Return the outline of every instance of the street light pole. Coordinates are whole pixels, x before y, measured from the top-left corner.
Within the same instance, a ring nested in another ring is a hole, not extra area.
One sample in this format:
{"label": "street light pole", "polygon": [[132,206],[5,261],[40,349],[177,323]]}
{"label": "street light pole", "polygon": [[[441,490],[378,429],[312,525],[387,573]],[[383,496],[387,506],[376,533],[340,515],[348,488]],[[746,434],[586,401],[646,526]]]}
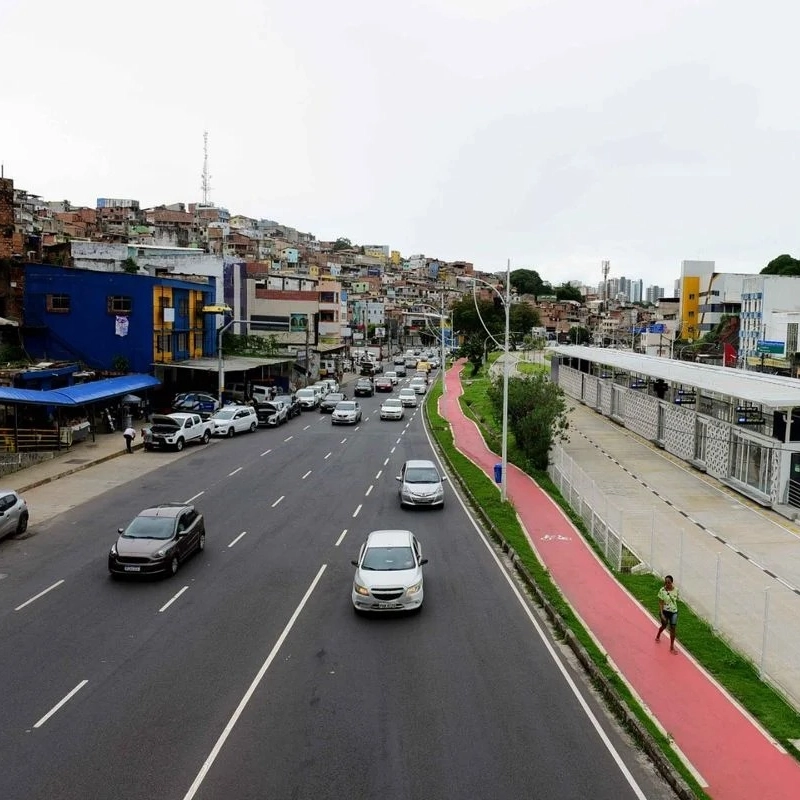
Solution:
{"label": "street light pole", "polygon": [[503,410],[502,414],[501,475],[501,501],[505,502],[507,498],[507,468],[508,464],[507,453],[508,427],[508,392],[510,363],[509,340],[510,316],[510,258],[507,262],[506,281],[506,288],[504,304],[505,308],[505,348],[503,378]]}
{"label": "street light pole", "polygon": [[249,321],[245,319],[232,319],[219,328],[217,332],[218,364],[218,399],[221,407],[223,405],[224,377],[223,352],[222,345],[222,334],[235,323],[245,323]]}
{"label": "street light pole", "polygon": [[443,396],[446,392],[446,388],[445,373],[446,369],[445,358],[445,330],[444,326],[445,322],[444,311],[444,291],[442,291],[440,298],[440,318],[439,322],[440,328],[440,338],[441,344],[440,363],[442,390]]}

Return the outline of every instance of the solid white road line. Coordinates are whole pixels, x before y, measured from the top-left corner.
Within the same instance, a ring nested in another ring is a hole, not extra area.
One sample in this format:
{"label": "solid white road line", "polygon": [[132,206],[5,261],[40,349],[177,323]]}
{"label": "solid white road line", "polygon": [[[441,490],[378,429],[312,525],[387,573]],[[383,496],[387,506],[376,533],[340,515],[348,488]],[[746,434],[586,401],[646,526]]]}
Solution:
{"label": "solid white road line", "polygon": [[327,460],[332,454],[332,452],[329,452],[324,458],[324,460]]}
{"label": "solid white road line", "polygon": [[189,587],[187,585],[182,588],[166,603],[159,609],[159,613],[163,612],[173,604]]}
{"label": "solid white road line", "polygon": [[274,646],[238,705],[186,794],[183,800],[192,800],[200,787],[234,727],[268,670],[322,576],[327,566],[323,564],[293,614]]}
{"label": "solid white road line", "polygon": [[291,435],[283,440],[286,442],[290,441],[293,437],[293,435]]}
{"label": "solid white road line", "polygon": [[88,679],[84,679],[48,712],[34,724],[33,728],[39,728],[80,690],[88,683]]}
{"label": "solid white road line", "polygon": [[379,470],[375,477],[375,481],[379,479],[381,475],[383,470]]}
{"label": "solid white road line", "polygon": [[233,547],[236,543],[246,535],[246,531],[243,531],[233,540],[228,544],[228,548],[229,548]]}
{"label": "solid white road line", "polygon": [[236,474],[244,468],[242,467],[240,467],[235,470],[229,473],[228,475],[229,477],[234,475]]}
{"label": "solid white road line", "polygon": [[203,490],[193,496],[184,502],[187,504],[191,503],[193,501],[201,496],[205,493],[205,490]]}
{"label": "solid white road line", "polygon": [[343,540],[346,535],[349,529],[345,528],[337,540],[335,544],[337,548]]}
{"label": "solid white road line", "polygon": [[65,582],[64,579],[61,579],[44,590],[29,599],[14,609],[16,611],[20,610],[59,586]]}
{"label": "solid white road line", "polygon": [[370,495],[373,489],[373,485],[370,485],[365,494],[365,497]]}
{"label": "solid white road line", "polygon": [[280,496],[272,505],[271,507],[274,508],[283,500],[285,496]]}
{"label": "solid white road line", "polygon": [[353,518],[357,517],[362,507],[362,504],[359,504],[353,513]]}
{"label": "solid white road line", "polygon": [[305,480],[312,472],[312,470],[308,470],[302,477],[301,480]]}
{"label": "solid white road line", "polygon": [[269,449],[262,453],[261,452],[261,457],[262,457],[268,454],[273,451],[270,449]]}

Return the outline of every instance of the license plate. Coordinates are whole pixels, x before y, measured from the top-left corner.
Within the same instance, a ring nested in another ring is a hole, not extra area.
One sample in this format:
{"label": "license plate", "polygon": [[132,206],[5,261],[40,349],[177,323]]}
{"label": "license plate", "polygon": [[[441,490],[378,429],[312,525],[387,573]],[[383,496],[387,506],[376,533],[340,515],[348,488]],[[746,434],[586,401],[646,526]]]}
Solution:
{"label": "license plate", "polygon": [[388,602],[380,602],[377,604],[379,609],[384,609],[396,607],[397,604]]}
{"label": "license plate", "polygon": [[124,571],[129,572],[139,572],[141,571],[141,567],[139,566],[124,566]]}

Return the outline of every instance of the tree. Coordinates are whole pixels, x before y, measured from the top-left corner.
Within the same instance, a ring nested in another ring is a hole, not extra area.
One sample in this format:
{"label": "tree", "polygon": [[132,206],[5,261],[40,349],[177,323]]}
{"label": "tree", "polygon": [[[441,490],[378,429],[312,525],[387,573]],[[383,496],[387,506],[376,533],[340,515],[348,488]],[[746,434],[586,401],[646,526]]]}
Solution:
{"label": "tree", "polygon": [[590,343],[592,339],[591,331],[587,328],[582,326],[572,326],[568,333],[568,343],[582,345]]}
{"label": "tree", "polygon": [[[531,467],[538,470],[546,470],[549,458],[549,453],[555,439],[566,440],[569,424],[567,416],[568,411],[563,390],[542,374],[534,374],[524,378],[510,377],[508,387],[508,424],[517,444],[523,452]],[[493,383],[488,392],[497,421],[502,422],[503,392],[503,380],[498,378]]]}
{"label": "tree", "polygon": [[800,275],[800,261],[787,254],[783,254],[769,262],[767,266],[762,270],[761,274],[772,275],[797,276]]}
{"label": "tree", "polygon": [[491,333],[496,333],[504,329],[504,312],[501,308],[497,309],[492,301],[483,299],[477,299],[477,305],[480,312],[480,317],[476,308],[476,302],[470,293],[452,307],[454,328],[462,332],[468,336],[473,333],[485,335],[485,331],[481,322],[482,318]]}
{"label": "tree", "polygon": [[476,375],[483,362],[484,354],[484,340],[476,333],[469,335],[461,346],[460,351],[462,356],[467,358],[472,366],[472,378]]}
{"label": "tree", "polygon": [[576,301],[580,303],[583,303],[584,298],[579,288],[566,283],[556,287],[555,292],[557,300],[562,301]]}
{"label": "tree", "polygon": [[538,296],[552,293],[552,287],[547,283],[543,282],[537,271],[528,269],[517,269],[510,272],[510,284],[516,290],[518,294],[529,294],[534,296],[538,302]]}
{"label": "tree", "polygon": [[333,252],[335,252],[346,249],[350,249],[352,245],[351,241],[347,238],[343,237],[339,237],[334,243],[332,248]]}
{"label": "tree", "polygon": [[530,333],[532,328],[539,327],[541,323],[539,311],[530,304],[525,302],[513,303],[511,306],[509,322],[511,331],[520,332],[522,336]]}

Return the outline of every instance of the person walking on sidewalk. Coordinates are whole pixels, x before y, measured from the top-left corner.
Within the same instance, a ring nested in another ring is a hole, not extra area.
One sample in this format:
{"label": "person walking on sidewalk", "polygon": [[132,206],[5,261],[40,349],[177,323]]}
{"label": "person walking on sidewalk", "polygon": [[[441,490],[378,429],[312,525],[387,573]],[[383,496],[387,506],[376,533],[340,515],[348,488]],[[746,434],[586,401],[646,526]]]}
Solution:
{"label": "person walking on sidewalk", "polygon": [[659,591],[657,597],[658,597],[661,623],[655,638],[656,642],[660,641],[661,635],[669,625],[670,645],[670,651],[675,653],[675,642],[678,611],[677,603],[678,599],[678,590],[674,585],[673,576],[667,574],[664,579],[664,584]]}
{"label": "person walking on sidewalk", "polygon": [[126,453],[133,453],[132,446],[132,442],[135,437],[135,431],[132,427],[128,426],[123,433],[126,445]]}

